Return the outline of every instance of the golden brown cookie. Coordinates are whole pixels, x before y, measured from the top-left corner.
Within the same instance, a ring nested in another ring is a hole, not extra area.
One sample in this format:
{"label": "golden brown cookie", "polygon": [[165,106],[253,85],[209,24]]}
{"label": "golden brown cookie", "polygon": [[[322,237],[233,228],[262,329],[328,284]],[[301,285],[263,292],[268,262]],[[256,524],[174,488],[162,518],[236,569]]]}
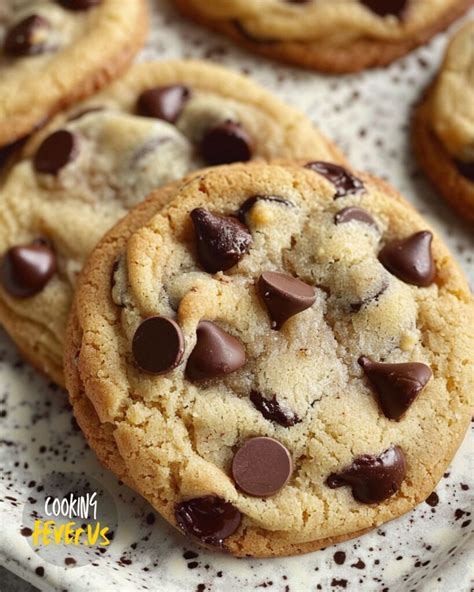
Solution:
{"label": "golden brown cookie", "polygon": [[463,216],[469,220],[474,222],[474,20],[462,27],[454,36],[447,50],[445,58],[438,75],[415,110],[412,128],[413,145],[420,164],[428,177],[446,200]]}
{"label": "golden brown cookie", "polygon": [[102,461],[144,496],[172,524],[202,544],[238,555],[265,556],[307,552],[357,535],[409,511],[432,491],[459,445],[472,413],[474,307],[465,279],[446,248],[418,214],[386,184],[370,176],[322,162],[289,165],[241,164],[199,172],[153,195],[106,236],[93,253],[80,280],[71,319],[66,358],[66,378],[77,420]]}
{"label": "golden brown cookie", "polygon": [[345,73],[356,72],[366,68],[385,66],[425,43],[438,32],[443,30],[474,4],[472,0],[264,0],[231,0],[224,2],[210,2],[206,0],[174,0],[175,4],[184,15],[213,29],[224,33],[246,48],[267,57],[329,73]]}
{"label": "golden brown cookie", "polygon": [[180,61],[148,63],[134,66],[125,76],[101,93],[61,114],[27,143],[16,163],[9,165],[3,185],[0,219],[0,320],[29,360],[58,383],[63,384],[62,369],[64,334],[76,277],[89,253],[104,233],[154,189],[205,165],[259,158],[316,158],[343,162],[343,155],[302,114],[283,103],[244,76],[202,62]]}
{"label": "golden brown cookie", "polygon": [[144,43],[148,25],[146,0],[2,0],[0,7],[0,147],[9,144],[29,134],[61,109],[96,92],[123,72]]}

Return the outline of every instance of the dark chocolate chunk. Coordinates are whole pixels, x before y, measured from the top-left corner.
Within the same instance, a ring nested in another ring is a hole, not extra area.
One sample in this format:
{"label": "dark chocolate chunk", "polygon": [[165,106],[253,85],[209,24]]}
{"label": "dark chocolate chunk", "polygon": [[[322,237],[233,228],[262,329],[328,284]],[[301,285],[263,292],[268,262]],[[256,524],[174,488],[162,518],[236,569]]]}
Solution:
{"label": "dark chocolate chunk", "polygon": [[169,372],[178,366],[184,354],[184,337],[180,327],[175,321],[169,318],[161,316],[154,316],[144,320],[138,327],[134,335],[132,345],[132,350],[135,361],[138,367],[144,371],[153,374],[163,374]]}
{"label": "dark chocolate chunk", "polygon": [[59,0],[59,3],[64,7],[70,10],[78,11],[85,10],[89,9],[98,5],[103,1],[101,0]]}
{"label": "dark chocolate chunk", "polygon": [[48,45],[50,25],[49,21],[40,15],[30,15],[13,26],[6,34],[4,42],[4,50],[6,54],[17,57],[37,55],[47,51]]}
{"label": "dark chocolate chunk", "polygon": [[19,298],[27,298],[36,295],[44,288],[56,271],[57,266],[55,253],[48,242],[43,240],[38,240],[28,245],[21,245],[10,248],[5,254],[2,260],[0,268],[0,280],[5,290],[12,296]]}
{"label": "dark chocolate chunk", "polygon": [[456,160],[455,163],[457,169],[460,174],[468,180],[474,183],[474,162],[467,162]]}
{"label": "dark chocolate chunk", "polygon": [[249,198],[244,202],[237,212],[237,216],[242,223],[246,224],[246,217],[249,212],[254,206],[259,201],[271,202],[290,207],[294,207],[294,204],[290,201],[280,197],[272,196],[257,195]]}
{"label": "dark chocolate chunk", "polygon": [[379,503],[389,498],[399,490],[407,470],[405,455],[400,447],[393,445],[378,456],[372,455],[362,455],[355,458],[351,465],[339,472],[331,474],[325,483],[332,489],[347,486],[351,487],[353,497],[359,502],[368,504]]}
{"label": "dark chocolate chunk", "polygon": [[379,16],[384,17],[390,15],[400,18],[402,17],[409,0],[360,0],[362,4],[368,8],[373,12]]}
{"label": "dark chocolate chunk", "polygon": [[177,524],[186,534],[197,539],[207,545],[222,547],[226,539],[237,531],[240,525],[242,517],[241,512],[230,503],[216,496],[204,496],[185,501],[178,504],[175,509],[175,516]]}
{"label": "dark chocolate chunk", "polygon": [[200,150],[203,159],[210,165],[219,165],[237,162],[245,162],[251,160],[253,153],[253,142],[249,135],[240,124],[228,121],[217,125],[209,129],[204,135],[201,141]]}
{"label": "dark chocolate chunk", "polygon": [[352,195],[360,193],[364,191],[364,186],[362,181],[353,175],[346,169],[338,165],[332,163],[315,161],[317,162],[309,162],[305,167],[323,176],[335,186],[336,190],[334,197],[336,199],[341,198],[348,195]]}
{"label": "dark chocolate chunk", "polygon": [[428,231],[421,231],[410,236],[404,239],[394,240],[385,245],[379,254],[379,259],[386,269],[404,282],[421,287],[426,287],[430,285],[434,282],[436,275],[436,270],[431,248],[433,237],[432,233]]}
{"label": "dark chocolate chunk", "polygon": [[34,167],[37,172],[54,175],[58,174],[61,169],[76,158],[79,152],[77,136],[67,130],[58,130],[46,138],[39,147],[34,158]]}
{"label": "dark chocolate chunk", "polygon": [[424,363],[383,363],[375,362],[364,356],[359,359],[359,363],[363,369],[373,389],[377,395],[382,410],[386,417],[399,421],[432,377],[432,370]]}
{"label": "dark chocolate chunk", "polygon": [[192,352],[189,357],[186,367],[186,374],[187,378],[193,381],[220,377],[236,371],[244,365],[246,361],[246,355],[245,350],[241,342],[230,334],[226,332],[213,322],[202,320],[199,324],[197,330],[197,342]]}
{"label": "dark chocolate chunk", "polygon": [[256,437],[248,440],[235,454],[232,464],[232,475],[237,485],[244,493],[256,497],[266,497],[274,495],[284,487],[292,475],[293,469],[291,455],[285,446],[273,438],[267,437]]}
{"label": "dark chocolate chunk", "polygon": [[377,227],[376,223],[372,216],[365,210],[358,207],[350,206],[339,211],[335,216],[334,220],[337,225],[347,223],[352,221],[356,221],[367,224],[371,226]]}
{"label": "dark chocolate chunk", "polygon": [[265,418],[278,424],[284,427],[291,427],[300,422],[301,421],[295,413],[290,409],[281,405],[277,400],[276,395],[271,399],[265,398],[260,392],[253,390],[250,395],[250,400]]}
{"label": "dark chocolate chunk", "polygon": [[272,323],[272,328],[278,330],[291,317],[309,308],[314,304],[316,297],[314,288],[298,279],[283,273],[273,272],[264,272],[260,277],[258,283],[259,292],[268,310]]}
{"label": "dark chocolate chunk", "polygon": [[137,108],[139,114],[146,117],[151,117],[166,121],[170,123],[175,123],[181,114],[187,102],[191,96],[191,92],[189,88],[183,85],[176,84],[148,89],[141,94],[138,99]]}
{"label": "dark chocolate chunk", "polygon": [[233,217],[214,214],[202,208],[196,208],[191,213],[191,217],[194,224],[197,236],[197,247],[200,263],[207,272],[214,273],[227,270],[237,264],[249,250],[252,243],[252,235],[246,226]]}

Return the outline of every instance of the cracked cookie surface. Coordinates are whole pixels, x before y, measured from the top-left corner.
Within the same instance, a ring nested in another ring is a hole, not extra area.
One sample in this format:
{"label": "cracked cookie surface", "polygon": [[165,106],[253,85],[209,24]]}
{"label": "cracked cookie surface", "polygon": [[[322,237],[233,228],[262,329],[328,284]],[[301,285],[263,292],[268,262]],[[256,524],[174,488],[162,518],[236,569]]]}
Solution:
{"label": "cracked cookie surface", "polygon": [[88,254],[106,231],[152,190],[207,164],[254,158],[303,157],[344,160],[338,149],[322,136],[303,115],[278,100],[245,77],[220,68],[198,62],[160,62],[134,66],[127,75],[100,94],[60,115],[46,128],[28,142],[16,164],[10,167],[1,190],[3,206],[0,216],[0,250],[3,260],[0,276],[0,319],[28,359],[62,385],[62,358],[65,328],[76,278]]}
{"label": "cracked cookie surface", "polygon": [[3,0],[0,7],[0,146],[9,144],[30,133],[62,108],[97,91],[123,72],[144,43],[148,25],[147,7],[144,0]]}
{"label": "cracked cookie surface", "polygon": [[443,63],[435,80],[415,110],[413,126],[413,141],[419,161],[425,172],[447,201],[469,220],[474,221],[474,21],[469,21],[453,37],[448,47]]}
{"label": "cracked cookie surface", "polygon": [[472,300],[464,278],[446,248],[408,204],[380,179],[314,161],[305,165],[237,165],[204,171],[165,189],[173,200],[161,210],[163,189],[131,213],[97,246],[80,281],[71,322],[66,363],[67,385],[78,421],[102,462],[145,496],[167,520],[201,543],[239,555],[278,555],[307,552],[364,532],[413,508],[431,492],[458,447],[471,416],[474,342],[470,328],[474,316]]}
{"label": "cracked cookie surface", "polygon": [[185,15],[226,34],[249,49],[267,56],[315,69],[330,72],[353,72],[366,68],[386,65],[427,41],[436,33],[446,27],[473,4],[472,0],[286,0],[227,0],[223,2],[209,2],[205,0],[174,0],[175,4]]}

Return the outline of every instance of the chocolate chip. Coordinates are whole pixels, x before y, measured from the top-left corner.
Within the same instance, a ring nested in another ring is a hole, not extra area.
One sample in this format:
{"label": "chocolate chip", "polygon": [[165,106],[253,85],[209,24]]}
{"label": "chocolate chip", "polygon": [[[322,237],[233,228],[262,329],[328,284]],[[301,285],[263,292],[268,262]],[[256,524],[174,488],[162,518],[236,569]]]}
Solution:
{"label": "chocolate chip", "polygon": [[28,245],[21,245],[10,248],[5,254],[2,260],[0,268],[0,280],[5,290],[11,295],[17,298],[27,298],[36,295],[44,288],[55,272],[57,267],[55,254],[50,245],[45,241],[38,240]]}
{"label": "chocolate chip", "polygon": [[373,12],[379,16],[384,17],[390,15],[401,17],[408,3],[408,0],[360,0],[362,4],[368,8]]}
{"label": "chocolate chip", "polygon": [[456,159],[455,164],[458,171],[461,175],[470,181],[474,183],[474,162],[464,162]]}
{"label": "chocolate chip", "polygon": [[103,0],[59,0],[59,3],[66,8],[70,10],[78,11],[82,10],[86,10],[95,6],[99,5]]}
{"label": "chocolate chip", "polygon": [[240,341],[228,333],[212,322],[203,320],[199,324],[197,330],[197,342],[188,360],[186,368],[186,375],[189,380],[198,380],[209,379],[223,376],[236,371],[244,365],[246,361],[246,355],[245,350]]}
{"label": "chocolate chip", "polygon": [[202,156],[206,162],[211,165],[217,165],[248,161],[252,158],[253,150],[253,141],[240,124],[228,121],[217,125],[209,129],[204,135],[201,141],[200,149]]}
{"label": "chocolate chip", "polygon": [[386,269],[404,282],[421,287],[426,287],[432,284],[436,275],[436,271],[431,248],[433,237],[432,233],[428,231],[423,231],[414,234],[405,239],[394,240],[386,245],[379,254],[379,259]]}
{"label": "chocolate chip", "polygon": [[66,130],[58,130],[46,138],[39,147],[34,158],[34,166],[36,171],[42,173],[55,175],[65,166],[76,158],[79,152],[78,147],[78,141],[76,135]]}
{"label": "chocolate chip", "polygon": [[50,25],[49,21],[40,15],[31,15],[22,20],[11,28],[6,34],[4,42],[4,50],[6,54],[18,57],[36,55],[47,51],[48,44]]}
{"label": "chocolate chip", "polygon": [[336,199],[341,198],[348,195],[352,195],[360,193],[364,190],[363,182],[341,166],[332,163],[316,161],[318,162],[309,162],[305,167],[323,176],[335,186],[336,190],[334,197]]}
{"label": "chocolate chip", "polygon": [[258,290],[268,310],[272,323],[272,328],[278,330],[291,317],[309,308],[314,304],[316,297],[314,288],[298,279],[283,273],[273,272],[264,272],[260,277],[258,283]]}
{"label": "chocolate chip", "polygon": [[132,343],[132,350],[135,361],[139,368],[146,372],[153,374],[161,374],[169,372],[178,366],[184,353],[184,337],[180,327],[175,321],[169,318],[161,316],[155,316],[147,319],[142,322],[137,329],[134,335]]}
{"label": "chocolate chip", "polygon": [[291,427],[300,422],[301,421],[295,413],[290,409],[281,405],[277,400],[276,395],[271,399],[264,398],[262,394],[257,391],[253,390],[250,395],[250,400],[265,418],[278,424],[284,427]]}
{"label": "chocolate chip", "polygon": [[364,356],[359,359],[359,363],[363,369],[371,385],[377,396],[384,415],[388,418],[399,421],[432,377],[432,372],[428,365],[421,363],[400,363],[396,364],[375,362]]}
{"label": "chocolate chip", "polygon": [[200,263],[207,272],[214,273],[227,270],[237,264],[249,250],[252,243],[252,237],[247,227],[235,218],[213,214],[202,208],[196,208],[191,213],[191,217],[194,224],[197,236],[197,247]]}
{"label": "chocolate chip", "polygon": [[204,496],[185,501],[177,505],[175,509],[175,516],[177,524],[186,534],[195,538],[208,545],[221,547],[226,539],[236,532],[240,525],[242,518],[241,512],[230,503],[216,496]]}
{"label": "chocolate chip", "polygon": [[372,226],[377,227],[376,223],[372,216],[365,210],[358,207],[351,206],[341,210],[336,214],[334,218],[336,225],[343,224],[353,221],[357,221]]}
{"label": "chocolate chip", "polygon": [[372,455],[362,455],[354,459],[352,464],[338,473],[334,473],[329,476],[326,482],[331,489],[347,486],[351,487],[353,496],[358,502],[369,504],[381,502],[395,494],[399,489],[406,474],[407,467],[404,453],[400,447],[393,445],[378,456]]}
{"label": "chocolate chip", "polygon": [[253,208],[256,203],[260,201],[271,202],[279,204],[290,207],[294,207],[294,204],[290,201],[280,197],[272,196],[257,195],[249,198],[244,202],[237,212],[237,216],[242,223],[246,224],[246,217],[249,211]]}
{"label": "chocolate chip", "polygon": [[246,494],[257,497],[266,497],[274,495],[284,487],[292,475],[293,469],[291,455],[284,445],[271,437],[256,437],[250,439],[238,450],[233,459],[232,466],[232,475],[238,487]]}
{"label": "chocolate chip", "polygon": [[139,97],[137,105],[137,109],[139,114],[146,117],[151,117],[166,121],[174,124],[181,114],[186,103],[191,96],[190,89],[183,85],[174,85],[158,87],[146,90]]}

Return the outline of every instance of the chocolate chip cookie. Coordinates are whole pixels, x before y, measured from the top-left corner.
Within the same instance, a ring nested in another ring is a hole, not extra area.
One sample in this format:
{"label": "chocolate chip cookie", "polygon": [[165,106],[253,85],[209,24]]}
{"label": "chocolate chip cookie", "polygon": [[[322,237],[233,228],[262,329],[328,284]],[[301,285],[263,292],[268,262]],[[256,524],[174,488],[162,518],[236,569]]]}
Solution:
{"label": "chocolate chip cookie", "polygon": [[206,0],[173,0],[183,14],[218,31],[223,32],[245,47],[265,56],[317,70],[333,73],[355,72],[370,67],[385,66],[427,41],[435,34],[446,27],[473,5],[473,0],[263,0],[231,0],[224,2],[210,2]]}
{"label": "chocolate chip cookie", "polygon": [[62,383],[62,357],[65,327],[76,277],[87,255],[107,230],[152,190],[203,166],[260,158],[313,157],[340,161],[344,159],[335,147],[321,135],[303,115],[282,103],[246,78],[223,69],[197,62],[160,62],[134,66],[125,77],[100,94],[60,115],[45,129],[29,141],[17,163],[10,167],[2,191],[3,202],[0,216],[0,320],[30,360],[58,383]]}
{"label": "chocolate chip cookie", "polygon": [[63,107],[92,94],[123,72],[142,45],[147,31],[147,9],[145,0],[3,0],[0,4],[0,146],[7,145],[28,134]]}
{"label": "chocolate chip cookie", "polygon": [[420,163],[429,178],[445,199],[467,219],[474,221],[474,20],[462,27],[451,40],[438,76],[426,93],[421,102],[416,108],[413,125],[413,143]]}
{"label": "chocolate chip cookie", "polygon": [[[239,164],[205,170],[154,194],[107,235],[93,253],[80,280],[71,317],[66,359],[66,377],[76,418],[102,462],[143,495],[172,524],[195,541],[236,555],[265,556],[307,552],[360,534],[410,510],[433,490],[463,437],[472,412],[474,335],[474,306],[465,280],[443,243],[412,208],[384,182],[325,161],[296,164]],[[162,209],[164,190],[172,200]]]}

